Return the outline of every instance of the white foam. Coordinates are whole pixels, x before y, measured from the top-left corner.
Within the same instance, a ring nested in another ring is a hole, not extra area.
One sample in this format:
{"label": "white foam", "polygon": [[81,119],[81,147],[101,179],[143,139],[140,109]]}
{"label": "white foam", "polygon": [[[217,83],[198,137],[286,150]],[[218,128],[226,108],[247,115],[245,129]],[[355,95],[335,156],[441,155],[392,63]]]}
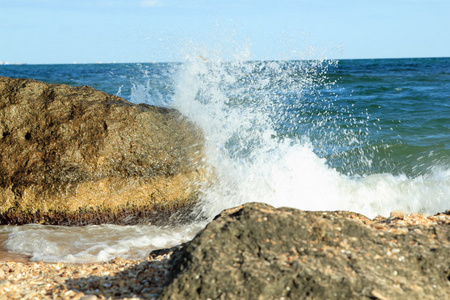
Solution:
{"label": "white foam", "polygon": [[450,181],[449,172],[438,170],[430,174],[413,178],[409,178],[403,175],[395,176],[391,174],[377,174],[361,177],[351,177],[342,174],[327,166],[324,159],[317,158],[311,148],[305,145],[288,145],[282,144],[277,152],[273,151],[262,156],[251,164],[240,164],[240,162],[222,160],[220,164],[216,164],[219,183],[215,186],[206,190],[202,210],[210,216],[214,216],[223,209],[253,201],[264,202],[278,207],[283,206],[292,207],[304,210],[346,210],[361,213],[371,218],[377,215],[388,216],[391,211],[399,210],[407,212],[419,212],[431,214],[444,211],[449,208]]}
{"label": "white foam", "polygon": [[[276,115],[284,111],[277,106],[285,105],[279,95],[293,90],[301,98],[302,92],[311,94],[324,87],[320,75],[327,66],[327,61],[305,62],[305,66],[292,68],[284,62],[247,63],[245,59],[227,62],[208,57],[206,51],[197,55],[190,55],[180,72],[173,105],[203,129],[206,139],[207,162],[212,165],[218,180],[216,185],[203,190],[202,212],[212,217],[224,209],[251,201],[265,202],[277,206],[287,206],[307,210],[351,210],[368,216],[387,215],[394,210],[402,210],[406,212],[423,212],[431,214],[449,209],[450,197],[450,178],[448,169],[439,170],[414,178],[389,174],[377,174],[359,177],[353,177],[339,173],[315,154],[307,136],[300,139],[274,139],[276,122],[287,121],[286,115]],[[365,142],[348,133],[346,139],[353,144]],[[371,160],[361,152],[361,164],[371,165]],[[303,99],[297,99],[291,106],[301,107]],[[320,125],[320,120],[310,126]],[[327,134],[324,139],[334,137]]]}
{"label": "white foam", "polygon": [[144,225],[128,226],[106,225],[95,225],[80,227],[48,226],[33,224],[21,226],[0,226],[0,231],[3,235],[7,234],[9,238],[1,245],[11,252],[24,254],[31,256],[32,261],[83,263],[105,261],[118,257],[126,259],[141,259],[147,257],[152,250],[170,247],[189,240],[205,225],[199,224],[173,228],[164,228]]}

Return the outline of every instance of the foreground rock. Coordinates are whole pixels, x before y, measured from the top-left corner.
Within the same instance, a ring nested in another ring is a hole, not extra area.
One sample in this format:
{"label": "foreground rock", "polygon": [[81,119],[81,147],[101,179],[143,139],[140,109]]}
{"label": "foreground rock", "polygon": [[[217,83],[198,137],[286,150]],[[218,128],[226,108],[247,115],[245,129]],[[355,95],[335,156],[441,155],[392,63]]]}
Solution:
{"label": "foreground rock", "polygon": [[173,280],[163,291],[161,299],[355,299],[450,299],[450,215],[444,214],[427,218],[394,214],[392,218],[370,220],[358,214],[345,212],[307,212],[289,208],[275,209],[269,205],[253,203],[225,211],[206,227],[172,262],[174,267]]}
{"label": "foreground rock", "polygon": [[132,224],[149,222],[169,216],[171,211],[189,206],[196,200],[199,183],[204,180],[205,170],[202,165],[202,134],[176,111],[144,105],[134,105],[123,99],[88,87],[73,87],[66,85],[48,84],[32,80],[0,77],[0,224],[44,223],[49,224],[82,224],[109,223]]}

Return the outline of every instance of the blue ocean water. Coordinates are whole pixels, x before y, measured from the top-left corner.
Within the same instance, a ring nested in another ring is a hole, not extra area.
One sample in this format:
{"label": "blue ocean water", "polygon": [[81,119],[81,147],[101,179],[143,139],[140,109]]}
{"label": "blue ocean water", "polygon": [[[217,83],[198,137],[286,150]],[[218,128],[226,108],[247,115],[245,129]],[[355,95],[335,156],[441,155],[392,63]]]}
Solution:
{"label": "blue ocean water", "polygon": [[[240,81],[237,86],[227,86],[227,96],[232,97],[245,108],[245,99],[249,99],[248,93],[263,94],[279,107],[274,118],[273,125],[279,138],[284,136],[300,138],[305,136],[311,139],[316,154],[326,159],[328,164],[342,173],[363,175],[379,173],[404,174],[410,177],[426,174],[437,168],[446,169],[450,168],[450,58],[410,58],[404,59],[385,59],[341,60],[328,65],[324,73],[315,74],[317,80],[304,88],[298,81],[304,79],[303,62],[248,62],[253,72],[259,71],[250,82]],[[61,83],[75,86],[88,85],[111,94],[117,95],[136,103],[146,103],[169,107],[175,95],[176,75],[181,67],[179,63],[148,63],[150,64],[10,65],[0,66],[0,76],[31,78],[50,83]],[[261,86],[261,82],[271,76],[280,81],[270,86]],[[290,80],[282,81],[279,73],[288,76]],[[231,95],[234,91],[245,91],[240,95]],[[251,105],[266,105],[265,100]],[[223,68],[234,68],[230,65],[223,63]],[[317,67],[309,72],[322,72],[316,69],[324,66]],[[250,74],[230,74],[237,77]]]}
{"label": "blue ocean water", "polygon": [[[202,214],[212,217],[223,209],[249,201],[267,202],[275,206],[289,206],[307,210],[352,210],[374,218],[377,214],[388,215],[390,211],[422,212],[431,214],[450,209],[450,58],[425,58],[356,60],[250,61],[245,60],[227,61],[207,54],[190,56],[184,63],[49,65],[0,65],[0,76],[33,78],[44,82],[91,86],[134,102],[175,108],[196,123],[204,131],[207,157],[218,179],[216,184],[203,191],[203,200],[199,209]],[[89,254],[90,258],[83,257],[84,249],[55,257],[43,252],[32,242],[27,253],[37,259],[74,261],[103,260],[114,257],[114,253]],[[23,230],[6,228],[0,229],[11,235],[7,242],[8,250],[19,252],[26,248],[22,243],[46,228],[31,224]]]}

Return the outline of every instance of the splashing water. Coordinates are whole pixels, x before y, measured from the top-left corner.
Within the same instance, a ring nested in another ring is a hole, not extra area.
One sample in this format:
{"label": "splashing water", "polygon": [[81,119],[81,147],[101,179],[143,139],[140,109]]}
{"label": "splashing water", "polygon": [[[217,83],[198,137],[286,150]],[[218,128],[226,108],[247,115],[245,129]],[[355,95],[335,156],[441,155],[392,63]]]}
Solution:
{"label": "splashing water", "polygon": [[[212,217],[224,209],[251,201],[265,202],[277,206],[287,206],[307,210],[352,210],[374,218],[377,214],[386,215],[393,210],[434,213],[448,209],[450,190],[448,171],[437,171],[411,178],[404,175],[380,174],[370,174],[372,160],[369,153],[365,153],[362,146],[369,132],[366,122],[370,117],[366,114],[355,115],[350,109],[335,106],[332,92],[325,98],[322,93],[333,89],[333,82],[327,81],[325,71],[336,62],[324,60],[249,62],[245,58],[230,62],[202,53],[189,56],[180,70],[175,91],[173,106],[191,119],[203,130],[206,140],[206,156],[218,180],[214,186],[206,188],[203,192],[203,201],[199,209],[203,214]],[[323,157],[331,153],[339,159],[344,168],[346,164],[357,168],[362,175],[350,170],[344,175],[331,166]],[[351,151],[338,151],[344,147]],[[351,157],[348,152],[355,152]]]}

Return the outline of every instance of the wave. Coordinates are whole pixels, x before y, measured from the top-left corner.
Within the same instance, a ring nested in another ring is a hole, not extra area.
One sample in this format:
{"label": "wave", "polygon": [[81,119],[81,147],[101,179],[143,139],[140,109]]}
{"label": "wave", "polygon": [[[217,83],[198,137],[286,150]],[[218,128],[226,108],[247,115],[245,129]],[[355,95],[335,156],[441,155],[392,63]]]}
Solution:
{"label": "wave", "polygon": [[[449,169],[436,166],[427,166],[427,172],[411,178],[401,173],[355,174],[350,168],[373,170],[373,159],[367,138],[370,133],[366,123],[370,118],[366,113],[358,118],[352,108],[338,105],[335,97],[324,97],[323,91],[331,88],[334,83],[328,81],[325,75],[328,67],[335,66],[335,62],[326,60],[287,62],[283,61],[249,62],[245,56],[238,60],[231,62],[209,57],[207,52],[189,56],[179,72],[172,105],[202,128],[206,138],[207,159],[218,179],[216,184],[203,190],[203,201],[199,210],[211,218],[223,209],[251,201],[265,202],[277,206],[288,206],[306,210],[351,210],[371,217],[386,215],[395,210],[410,212],[436,213],[448,209],[450,190]],[[338,172],[327,160],[317,154],[322,151],[340,156],[347,173]],[[355,150],[353,156],[347,157],[348,151],[339,151],[343,148]],[[334,109],[340,113],[330,113]]]}

